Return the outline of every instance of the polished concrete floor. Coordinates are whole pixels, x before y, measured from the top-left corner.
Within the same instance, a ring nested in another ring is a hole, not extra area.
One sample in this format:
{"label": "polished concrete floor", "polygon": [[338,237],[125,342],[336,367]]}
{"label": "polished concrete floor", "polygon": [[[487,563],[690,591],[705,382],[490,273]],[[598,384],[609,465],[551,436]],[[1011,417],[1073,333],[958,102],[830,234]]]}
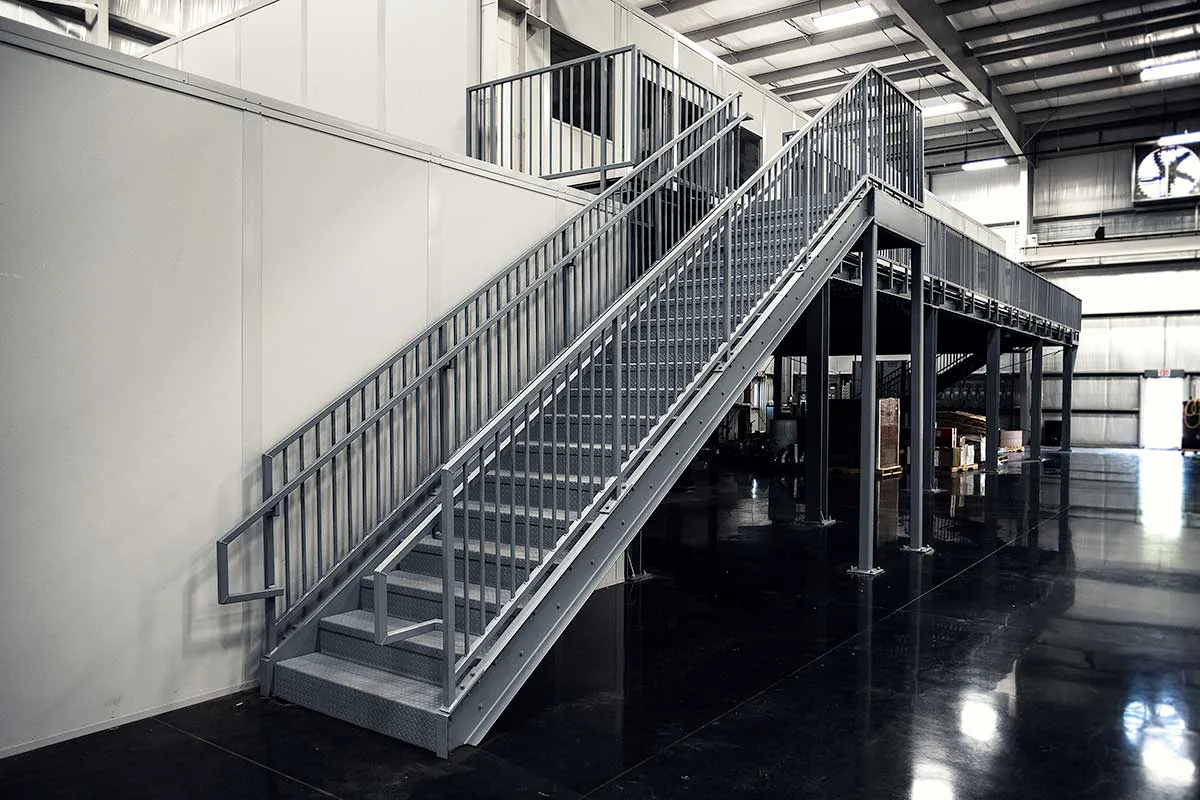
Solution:
{"label": "polished concrete floor", "polygon": [[[845,575],[856,551],[853,523],[818,531],[771,519],[793,514],[787,482],[730,471],[675,492],[649,525],[643,551],[648,578],[598,592],[481,747],[460,749],[448,761],[296,707],[243,694],[0,761],[0,797],[41,797],[698,798],[756,797],[963,800],[970,798],[1198,798],[1200,790],[1200,461],[1176,454],[1081,450],[1040,463],[1009,463],[1003,475],[944,478],[929,531],[936,554],[924,558],[901,552],[902,480],[881,483],[878,562],[887,572],[869,583]],[[834,485],[834,516],[853,520],[854,483]]]}

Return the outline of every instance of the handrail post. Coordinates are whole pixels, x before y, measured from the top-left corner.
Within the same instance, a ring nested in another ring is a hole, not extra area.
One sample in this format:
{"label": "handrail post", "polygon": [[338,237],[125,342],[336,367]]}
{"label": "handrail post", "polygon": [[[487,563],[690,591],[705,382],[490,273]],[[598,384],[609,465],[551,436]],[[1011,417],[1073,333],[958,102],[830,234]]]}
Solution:
{"label": "handrail post", "polygon": [[[275,583],[274,528],[273,519],[278,513],[277,505],[263,516],[262,525],[262,549],[264,588],[271,589]],[[275,627],[276,613],[276,602],[274,597],[266,597],[264,607],[264,636],[265,646],[264,653],[270,653],[277,645],[277,632]],[[273,494],[273,458],[269,455],[264,454],[261,461],[262,467],[262,500],[268,500]]]}
{"label": "handrail post", "polygon": [[621,325],[621,316],[613,321],[613,356],[612,360],[613,372],[613,429],[614,473],[616,480],[615,495],[620,498],[622,490],[622,469],[624,450],[624,422],[622,404],[622,389],[624,358],[623,351],[623,335]]}
{"label": "handrail post", "polygon": [[600,62],[600,83],[598,89],[601,96],[600,121],[600,169],[599,188],[602,193],[607,187],[607,174],[609,131],[608,125],[611,117],[609,106],[612,100],[608,85],[609,68],[608,57],[601,57]]}
{"label": "handrail post", "polygon": [[731,209],[726,212],[724,241],[725,259],[724,323],[726,347],[726,363],[732,359],[732,320],[733,264],[732,235],[733,213]]}
{"label": "handrail post", "polygon": [[[455,633],[456,629],[455,610],[455,572],[454,535],[455,513],[453,500],[454,492],[454,472],[448,467],[444,467],[440,478],[443,590],[442,628],[443,632],[443,705],[448,708],[454,699],[456,664]],[[469,606],[463,612],[469,614]],[[464,591],[464,600],[468,594]]]}
{"label": "handrail post", "polygon": [[[448,461],[455,449],[450,440],[451,416],[451,380],[454,368],[454,359],[450,359],[446,364],[442,365],[439,375],[439,434],[441,449],[441,458],[443,462]],[[443,327],[439,332],[439,354],[444,357],[449,348],[447,344],[445,331]]]}

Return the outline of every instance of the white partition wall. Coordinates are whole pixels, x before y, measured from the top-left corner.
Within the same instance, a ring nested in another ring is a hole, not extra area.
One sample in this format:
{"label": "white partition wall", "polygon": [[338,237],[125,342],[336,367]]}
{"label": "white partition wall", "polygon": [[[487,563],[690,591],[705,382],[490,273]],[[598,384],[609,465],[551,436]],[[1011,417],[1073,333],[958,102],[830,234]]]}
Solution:
{"label": "white partition wall", "polygon": [[313,117],[239,96],[235,89],[190,79],[147,63],[0,20],[0,108],[20,110],[0,116],[0,493],[4,541],[0,585],[0,756],[232,691],[253,679],[261,630],[256,607],[216,604],[214,542],[257,499],[256,472],[261,452],[587,201],[587,196]]}
{"label": "white partition wall", "polygon": [[465,89],[479,80],[479,38],[481,7],[479,0],[438,0],[434,2],[371,0],[268,0],[254,4],[235,15],[152,49],[145,56],[149,61],[192,73],[456,153],[465,152]]}

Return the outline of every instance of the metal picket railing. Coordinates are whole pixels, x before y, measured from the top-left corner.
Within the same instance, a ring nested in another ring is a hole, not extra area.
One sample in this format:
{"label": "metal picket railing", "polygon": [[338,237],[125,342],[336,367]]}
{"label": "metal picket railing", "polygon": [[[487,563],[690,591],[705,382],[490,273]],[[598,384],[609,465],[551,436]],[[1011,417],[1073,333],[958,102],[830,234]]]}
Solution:
{"label": "metal picket railing", "polygon": [[[739,94],[721,101],[656,150],[573,217],[522,255],[496,278],[462,302],[264,454],[262,461],[263,502],[217,542],[218,599],[223,603],[266,600],[267,653],[306,615],[313,602],[342,581],[350,568],[380,543],[381,535],[402,525],[436,486],[438,467],[638,278],[735,186],[736,177],[715,167],[734,146],[741,121]],[[230,547],[257,528],[261,535],[262,588],[238,592],[230,590]]]}
{"label": "metal picket railing", "polygon": [[612,172],[632,167],[721,102],[720,95],[643,53],[637,46],[627,46],[480,84],[467,89],[467,155],[504,167],[543,178],[594,177],[603,188]]}
{"label": "metal picket railing", "polygon": [[[385,643],[436,627],[443,632],[444,703],[449,707],[485,667],[490,646],[525,600],[550,572],[556,555],[571,544],[662,432],[658,422],[723,361],[736,338],[770,299],[771,291],[795,270],[804,251],[830,231],[839,213],[885,175],[889,190],[920,202],[920,109],[878,71],[868,68],[813,120],[621,296],[446,462],[438,475],[440,503],[374,571],[375,587],[381,587],[415,542],[432,534],[441,538],[443,558],[443,617],[400,630],[388,630],[386,603],[375,605],[377,642]],[[736,175],[736,152],[718,164],[726,181]],[[458,567],[455,550],[480,562]]]}

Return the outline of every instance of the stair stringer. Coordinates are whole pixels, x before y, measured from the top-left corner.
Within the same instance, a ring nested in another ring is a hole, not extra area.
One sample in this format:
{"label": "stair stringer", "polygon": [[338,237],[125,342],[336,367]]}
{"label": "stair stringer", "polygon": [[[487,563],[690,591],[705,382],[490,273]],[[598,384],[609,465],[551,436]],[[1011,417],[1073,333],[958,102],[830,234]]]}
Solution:
{"label": "stair stringer", "polygon": [[741,393],[751,374],[782,340],[874,220],[875,188],[861,188],[815,247],[796,258],[767,306],[730,345],[725,365],[707,368],[709,373],[690,386],[690,398],[657,426],[662,432],[625,479],[627,489],[618,499],[609,501],[542,586],[525,605],[476,669],[477,677],[449,708],[448,750],[464,744],[478,744],[621,555]]}

